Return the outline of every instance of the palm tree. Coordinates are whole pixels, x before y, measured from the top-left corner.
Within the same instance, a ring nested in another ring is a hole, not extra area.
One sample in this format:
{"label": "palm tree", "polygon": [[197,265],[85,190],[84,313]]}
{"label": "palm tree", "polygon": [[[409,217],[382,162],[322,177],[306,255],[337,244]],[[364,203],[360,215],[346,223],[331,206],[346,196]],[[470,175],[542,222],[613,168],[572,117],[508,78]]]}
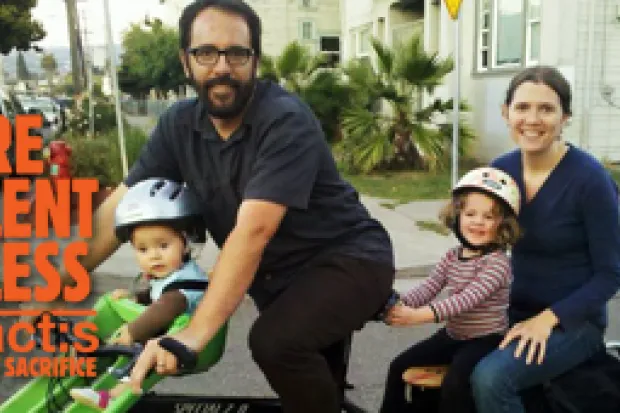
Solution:
{"label": "palm tree", "polygon": [[338,141],[341,135],[340,128],[342,108],[349,100],[351,90],[343,80],[341,71],[334,69],[322,69],[326,62],[326,58],[321,55],[314,55],[306,48],[294,40],[286,46],[281,55],[275,58],[265,55],[261,56],[259,71],[261,78],[267,78],[279,83],[292,92],[296,94],[311,107],[317,117],[320,121],[328,141]]}
{"label": "palm tree", "polygon": [[[343,124],[345,153],[349,153],[349,167],[366,172],[380,168],[393,169],[399,168],[432,169],[442,166],[451,143],[451,126],[443,119],[452,110],[453,100],[435,99],[429,106],[422,107],[423,93],[432,94],[437,86],[441,84],[444,77],[453,70],[453,62],[450,58],[443,60],[424,51],[419,37],[414,36],[411,40],[391,50],[376,39],[370,40],[377,57],[377,72],[368,61],[353,61],[344,70],[355,93],[351,108],[343,113]],[[462,123],[461,128],[460,150],[463,151],[474,134]],[[462,110],[467,110],[466,105],[461,104]]]}

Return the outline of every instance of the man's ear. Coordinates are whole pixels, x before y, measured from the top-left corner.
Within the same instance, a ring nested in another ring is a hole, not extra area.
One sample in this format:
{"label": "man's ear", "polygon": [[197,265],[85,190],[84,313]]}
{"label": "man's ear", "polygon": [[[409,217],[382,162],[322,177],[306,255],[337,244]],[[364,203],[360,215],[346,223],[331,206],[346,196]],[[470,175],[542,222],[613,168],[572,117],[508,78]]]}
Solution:
{"label": "man's ear", "polygon": [[502,104],[501,107],[501,113],[503,118],[507,121],[508,121],[508,106],[506,104]]}
{"label": "man's ear", "polygon": [[179,53],[179,58],[182,65],[186,77],[189,78],[191,77],[190,74],[189,68],[188,55],[184,50],[180,50]]}

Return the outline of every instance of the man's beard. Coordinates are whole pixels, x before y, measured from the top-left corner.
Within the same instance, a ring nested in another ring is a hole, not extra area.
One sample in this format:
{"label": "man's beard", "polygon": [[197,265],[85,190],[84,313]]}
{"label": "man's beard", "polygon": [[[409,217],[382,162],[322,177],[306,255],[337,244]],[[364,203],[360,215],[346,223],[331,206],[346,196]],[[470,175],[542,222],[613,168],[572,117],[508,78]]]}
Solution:
{"label": "man's beard", "polygon": [[[254,74],[247,82],[243,82],[233,79],[228,75],[210,79],[203,83],[198,83],[197,79],[191,73],[190,78],[190,82],[197,92],[199,99],[203,103],[208,114],[214,118],[223,119],[231,119],[241,114],[246,107],[252,95],[256,81]],[[225,85],[232,88],[233,97],[232,102],[225,104],[216,103],[211,99],[210,94],[212,88],[219,85]]]}

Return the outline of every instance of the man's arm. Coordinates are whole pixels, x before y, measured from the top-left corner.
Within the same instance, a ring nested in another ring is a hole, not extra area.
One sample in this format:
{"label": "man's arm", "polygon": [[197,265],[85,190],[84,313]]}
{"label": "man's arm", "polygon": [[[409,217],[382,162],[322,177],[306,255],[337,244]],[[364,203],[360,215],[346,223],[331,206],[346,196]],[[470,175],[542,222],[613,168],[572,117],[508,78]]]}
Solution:
{"label": "man's arm", "polygon": [[266,246],[277,230],[286,212],[286,207],[272,202],[256,200],[247,200],[242,203],[238,212],[236,225],[224,244],[217,263],[213,270],[214,275],[211,279],[209,286],[192,319],[183,335],[195,341],[188,345],[199,352],[211,339],[234,312],[244,297],[253,280]]}
{"label": "man's arm", "polygon": [[[92,271],[106,259],[113,254],[120,245],[115,235],[114,231],[115,209],[121,199],[128,189],[122,182],[99,207],[93,217],[93,236],[90,240],[85,240],[88,244],[88,254],[81,258],[80,262],[88,272]],[[67,274],[62,274],[61,278],[64,285],[71,285],[75,281]]]}

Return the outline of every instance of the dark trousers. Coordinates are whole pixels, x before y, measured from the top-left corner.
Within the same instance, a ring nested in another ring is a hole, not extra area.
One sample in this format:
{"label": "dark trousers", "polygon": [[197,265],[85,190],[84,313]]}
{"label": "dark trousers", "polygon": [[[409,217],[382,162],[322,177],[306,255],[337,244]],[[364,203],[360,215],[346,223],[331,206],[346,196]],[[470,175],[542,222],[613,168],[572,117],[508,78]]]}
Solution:
{"label": "dark trousers", "polygon": [[[476,413],[469,379],[472,372],[479,360],[497,348],[503,336],[498,334],[493,334],[469,340],[455,340],[448,335],[445,329],[441,329],[427,339],[418,343],[402,353],[393,360],[389,368],[384,397],[380,411],[382,413],[424,412],[457,413]],[[439,401],[431,392],[414,387],[412,391],[412,404],[407,404],[405,398],[405,384],[402,377],[404,372],[411,366],[449,365],[449,370],[445,377],[440,390]]]}
{"label": "dark trousers", "polygon": [[252,327],[249,336],[249,346],[253,358],[266,377],[270,385],[280,398],[285,413],[339,413],[343,390],[340,385],[344,382],[343,360],[347,357],[343,343],[350,338],[353,331],[361,328],[386,302],[391,292],[395,272],[392,266],[341,255],[333,255],[320,259],[300,276],[263,310]]}

